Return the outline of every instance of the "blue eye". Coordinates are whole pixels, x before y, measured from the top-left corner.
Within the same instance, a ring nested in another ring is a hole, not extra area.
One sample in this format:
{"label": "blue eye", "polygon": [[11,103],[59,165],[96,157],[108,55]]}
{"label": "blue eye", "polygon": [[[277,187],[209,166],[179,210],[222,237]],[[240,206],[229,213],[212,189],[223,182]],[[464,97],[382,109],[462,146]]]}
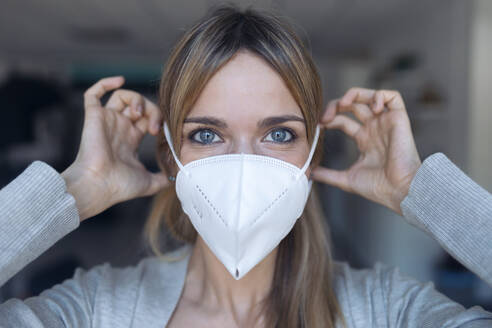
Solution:
{"label": "blue eye", "polygon": [[220,141],[220,139],[216,133],[209,129],[201,129],[191,134],[190,139],[193,141],[203,144],[208,144]]}
{"label": "blue eye", "polygon": [[282,128],[278,128],[273,130],[269,133],[265,139],[267,141],[271,141],[279,143],[285,143],[293,141],[294,137],[293,133],[288,130],[289,129]]}

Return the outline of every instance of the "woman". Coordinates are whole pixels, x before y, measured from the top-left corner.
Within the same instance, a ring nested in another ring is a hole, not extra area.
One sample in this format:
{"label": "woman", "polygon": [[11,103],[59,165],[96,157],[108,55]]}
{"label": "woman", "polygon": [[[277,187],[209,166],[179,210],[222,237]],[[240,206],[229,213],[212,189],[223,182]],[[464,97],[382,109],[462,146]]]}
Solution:
{"label": "woman", "polygon": [[[380,264],[369,270],[354,270],[345,263],[333,262],[314,190],[309,193],[308,177],[358,194],[390,208],[438,240],[448,252],[492,286],[492,247],[489,236],[492,229],[492,197],[452,164],[443,154],[434,154],[422,163],[416,150],[403,100],[397,92],[353,88],[322,112],[320,81],[315,66],[301,42],[284,22],[273,16],[252,11],[243,12],[224,6],[203,19],[185,34],[171,54],[161,83],[159,108],[133,91],[116,90],[103,108],[100,99],[105,93],[122,87],[123,77],[104,78],[85,92],[85,120],[79,152],[73,164],[60,175],[45,163],[36,161],[0,192],[0,252],[0,285],[84,220],[121,201],[158,193],[146,229],[156,252],[160,252],[158,234],[165,228],[189,245],[169,255],[174,261],[149,256],[136,266],[122,269],[102,265],[87,271],[77,270],[73,278],[25,301],[10,300],[0,306],[1,323],[9,327],[191,327],[200,326],[223,327],[336,327],[400,326],[409,327],[486,327],[492,324],[492,315],[477,306],[467,310],[434,290],[431,283],[422,284]],[[322,153],[317,126],[340,129],[355,139],[361,152],[359,160],[344,173],[318,167]],[[159,136],[157,157],[162,173],[149,173],[135,156],[137,147],[146,132]],[[346,117],[344,112],[353,112],[359,121]],[[252,189],[255,182],[263,188]]]}

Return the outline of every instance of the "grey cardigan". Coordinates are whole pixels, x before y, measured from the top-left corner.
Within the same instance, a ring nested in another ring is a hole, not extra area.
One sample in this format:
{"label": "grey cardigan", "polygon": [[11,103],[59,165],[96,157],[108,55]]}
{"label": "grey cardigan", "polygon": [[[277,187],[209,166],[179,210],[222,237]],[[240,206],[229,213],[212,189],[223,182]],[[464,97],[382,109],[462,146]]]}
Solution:
{"label": "grey cardigan", "polygon": [[[106,263],[86,271],[78,268],[72,278],[27,300],[11,299],[0,305],[0,327],[165,327],[175,308],[183,288],[189,254],[186,249],[180,249],[187,254],[181,261],[169,262],[153,257],[144,258],[135,266],[115,269]],[[408,194],[401,204],[405,220],[436,239],[446,251],[492,286],[492,195],[471,180],[442,153],[436,153],[426,159],[413,180]],[[492,327],[492,314],[477,306],[466,309],[435,290],[432,282],[421,283],[400,273],[398,269],[378,263],[371,269],[356,270],[344,262],[335,262],[334,288],[348,327]],[[79,219],[73,196],[67,193],[64,181],[58,172],[45,163],[36,160],[24,172],[0,191],[0,286],[27,264],[42,253],[63,236],[78,227]]]}

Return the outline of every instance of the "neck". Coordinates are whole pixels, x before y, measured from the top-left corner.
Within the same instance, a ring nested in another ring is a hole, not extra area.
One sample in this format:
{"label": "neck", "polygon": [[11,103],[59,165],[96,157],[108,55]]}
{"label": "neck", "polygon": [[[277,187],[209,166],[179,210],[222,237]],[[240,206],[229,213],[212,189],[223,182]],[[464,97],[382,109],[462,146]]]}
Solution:
{"label": "neck", "polygon": [[260,311],[256,306],[266,299],[270,291],[275,267],[275,262],[277,251],[277,247],[257,265],[253,268],[243,277],[239,280],[235,280],[220,261],[214,255],[200,236],[198,236],[190,258],[186,283],[190,288],[188,290],[192,299],[198,300],[209,307],[230,311],[235,318],[246,317],[251,314]]}

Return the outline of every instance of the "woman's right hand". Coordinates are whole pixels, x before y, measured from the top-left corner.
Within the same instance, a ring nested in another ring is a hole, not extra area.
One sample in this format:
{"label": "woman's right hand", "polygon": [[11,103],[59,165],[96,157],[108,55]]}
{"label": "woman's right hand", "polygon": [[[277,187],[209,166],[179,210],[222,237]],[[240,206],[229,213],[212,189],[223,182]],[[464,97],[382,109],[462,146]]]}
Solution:
{"label": "woman's right hand", "polygon": [[148,132],[154,135],[159,133],[162,121],[161,114],[157,106],[136,92],[121,89],[114,92],[104,107],[99,100],[106,92],[119,88],[124,84],[124,78],[120,76],[101,79],[84,93],[85,116],[80,146],[75,160],[61,175],[65,180],[68,192],[74,196],[81,221],[97,214],[117,203],[139,197],[152,195],[169,184],[166,172],[153,173],[148,171],[138,158],[137,150],[144,136]]}

